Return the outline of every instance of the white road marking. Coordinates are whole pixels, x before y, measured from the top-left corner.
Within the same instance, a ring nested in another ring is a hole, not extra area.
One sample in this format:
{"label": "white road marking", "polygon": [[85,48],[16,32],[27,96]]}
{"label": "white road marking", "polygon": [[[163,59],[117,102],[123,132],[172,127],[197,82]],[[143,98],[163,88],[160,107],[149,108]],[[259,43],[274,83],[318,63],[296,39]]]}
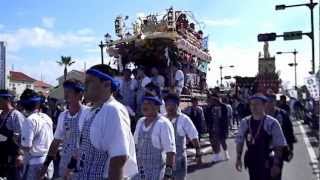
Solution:
{"label": "white road marking", "polygon": [[313,171],[314,172],[316,176],[316,180],[320,180],[320,174],[319,170],[317,157],[315,152],[312,146],[311,145],[311,144],[308,137],[307,138],[306,132],[301,122],[297,122],[297,123],[299,126],[301,132],[303,136],[304,141],[307,148],[307,149],[310,159]]}

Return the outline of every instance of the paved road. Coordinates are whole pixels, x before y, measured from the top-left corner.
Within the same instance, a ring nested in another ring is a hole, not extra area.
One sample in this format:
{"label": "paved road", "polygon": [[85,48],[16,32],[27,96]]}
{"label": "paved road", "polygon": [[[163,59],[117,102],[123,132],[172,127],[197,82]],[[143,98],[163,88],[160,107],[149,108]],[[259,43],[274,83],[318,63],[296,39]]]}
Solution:
{"label": "paved road", "polygon": [[[228,143],[229,152],[231,157],[230,161],[225,161],[214,164],[211,163],[211,148],[207,138],[203,138],[201,142],[202,146],[202,151],[209,155],[204,156],[204,163],[201,167],[197,167],[192,160],[193,156],[192,155],[196,151],[188,149],[188,153],[192,156],[188,159],[192,162],[189,163],[188,178],[190,180],[249,180],[248,175],[246,171],[240,173],[236,171],[234,167],[236,155],[235,150],[235,144],[233,138],[228,139],[227,143]],[[283,175],[283,180],[320,180],[315,178],[317,174],[319,178],[319,169],[317,164],[311,162],[309,150],[313,148],[305,142],[306,134],[308,134],[308,128],[304,128],[302,132],[300,124],[295,123],[294,127],[296,136],[299,142],[295,146],[295,155],[293,161],[285,165]],[[313,141],[315,140],[310,138],[310,144],[314,146],[318,146],[320,144]]]}
{"label": "paved road", "polygon": [[[205,163],[200,168],[196,168],[196,167],[192,161],[189,166],[189,170],[188,179],[195,180],[245,180],[249,179],[247,171],[240,173],[236,171],[234,167],[236,155],[235,150],[235,146],[234,139],[230,138],[228,141],[228,145],[231,158],[229,161],[225,161],[215,164],[210,163],[211,155],[206,155],[204,158]],[[315,164],[311,164],[310,155],[309,157],[308,149],[305,143],[304,138],[305,137],[303,133],[301,133],[301,128],[299,124],[295,124],[295,133],[299,142],[295,146],[295,154],[294,158],[290,163],[286,163],[284,169],[283,176],[283,180],[318,180],[314,173],[319,170],[315,165]],[[210,146],[202,149],[207,152],[211,151]],[[315,166],[313,170],[312,165]]]}

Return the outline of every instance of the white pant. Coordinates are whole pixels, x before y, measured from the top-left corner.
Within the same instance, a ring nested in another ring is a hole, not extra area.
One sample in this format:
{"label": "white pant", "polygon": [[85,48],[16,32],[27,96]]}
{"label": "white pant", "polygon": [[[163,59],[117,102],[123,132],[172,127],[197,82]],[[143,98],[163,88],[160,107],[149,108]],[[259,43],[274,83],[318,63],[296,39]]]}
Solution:
{"label": "white pant", "polygon": [[[42,166],[42,164],[33,164],[31,165],[27,165],[26,170],[24,173],[23,180],[36,180],[37,178],[38,173],[40,170]],[[50,163],[49,167],[48,168],[48,172],[47,170],[46,176],[48,179],[52,179],[53,175],[53,171],[54,171],[53,167],[53,163]]]}

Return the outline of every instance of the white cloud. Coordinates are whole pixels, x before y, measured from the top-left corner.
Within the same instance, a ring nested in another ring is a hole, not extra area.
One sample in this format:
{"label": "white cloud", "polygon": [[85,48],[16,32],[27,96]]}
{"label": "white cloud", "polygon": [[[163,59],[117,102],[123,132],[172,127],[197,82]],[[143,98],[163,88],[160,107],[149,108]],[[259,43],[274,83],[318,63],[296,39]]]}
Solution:
{"label": "white cloud", "polygon": [[100,51],[101,51],[99,47],[98,46],[95,48],[90,48],[85,50],[85,52],[90,53],[99,53],[100,55]]}
{"label": "white cloud", "polygon": [[23,60],[23,58],[15,54],[9,53],[7,53],[6,57],[6,61],[10,63],[15,63],[19,62],[20,64]]}
{"label": "white cloud", "polygon": [[31,11],[27,11],[29,10],[19,8],[19,9],[16,10],[15,14],[20,17],[23,17],[31,13],[29,12]]}
{"label": "white cloud", "polygon": [[[281,74],[280,74],[283,81],[291,81],[288,83],[286,83],[290,86],[294,86],[294,68],[289,66],[288,64],[294,62],[292,54],[282,54],[284,55],[280,55],[276,56],[276,66],[279,71],[280,69]],[[297,83],[299,87],[305,83],[305,77],[309,76],[308,72],[311,70],[311,64],[309,59],[309,61],[304,57],[309,57],[310,53],[308,51],[304,52],[298,52],[297,57],[297,65],[298,63],[297,70]]]}
{"label": "white cloud", "polygon": [[207,76],[207,82],[210,87],[213,87],[217,85],[217,79],[220,84],[220,72],[219,65],[225,66],[234,65],[234,68],[227,68],[223,69],[223,76],[234,76],[238,75],[243,76],[256,76],[258,69],[258,49],[252,48],[246,48],[233,44],[225,46],[219,47],[214,43],[210,41],[209,46],[210,52],[213,58],[211,64],[209,65],[210,69]]}
{"label": "white cloud", "polygon": [[77,31],[78,36],[79,35],[90,35],[94,33],[94,31],[92,29],[88,28],[84,28]]}
{"label": "white cloud", "polygon": [[55,62],[58,60],[53,59],[51,60],[39,60],[36,66],[35,65],[30,63],[31,64],[24,63],[23,65],[21,64],[17,64],[15,65],[15,69],[16,71],[20,71],[36,79],[40,80],[42,75],[44,81],[49,83],[53,85],[57,85],[57,83],[56,78],[61,75],[63,74],[63,67],[61,67]]}
{"label": "white cloud", "polygon": [[[236,44],[229,44],[225,46],[217,46],[214,42],[210,42],[209,45],[210,52],[212,55],[213,59],[209,67],[211,69],[208,73],[207,78],[207,82],[210,87],[213,87],[217,85],[217,80],[220,84],[220,72],[219,65],[225,66],[232,65],[236,66],[233,68],[227,68],[223,69],[223,76],[245,76],[254,77],[258,72],[258,57],[259,51],[262,51],[263,44],[257,44],[257,46],[249,47],[242,47]],[[294,85],[294,68],[287,65],[293,62],[293,54],[288,54],[286,55],[276,56],[276,71],[280,71],[280,77],[284,85],[290,87]],[[307,72],[311,69],[310,61],[306,60],[310,55],[309,51],[300,51],[297,55],[297,82],[298,86],[303,86],[305,77],[309,76]],[[273,47],[271,47],[270,52],[273,57],[275,55],[275,51],[271,51]]]}
{"label": "white cloud", "polygon": [[[20,71],[25,73],[36,79],[41,79],[41,74],[44,81],[49,83],[54,86],[59,84],[58,83],[57,78],[63,75],[63,73],[64,67],[58,65],[57,62],[59,57],[56,58],[58,59],[42,59],[38,61],[37,66],[31,63],[18,63],[13,65],[15,65],[15,69],[16,71]],[[70,67],[68,67],[68,71],[74,70],[85,71],[85,65],[87,69],[96,64],[101,63],[100,56],[100,54],[92,54],[82,57],[80,57],[72,56],[72,59],[77,62],[75,63]],[[105,58],[105,62],[108,63],[108,58]],[[11,69],[11,63],[9,68]]]}
{"label": "white cloud", "polygon": [[[224,46],[218,46],[214,43],[211,42],[209,48],[213,58],[212,62],[209,67],[211,69],[208,73],[207,78],[209,87],[217,86],[217,79],[220,84],[220,73],[219,66],[221,65],[226,66],[234,64],[235,68],[227,68],[223,69],[223,76],[247,76],[252,77],[256,75],[258,71],[258,53],[261,47],[242,47],[236,44],[231,44]],[[41,79],[41,72],[45,81],[53,85],[57,85],[56,79],[63,74],[63,67],[60,66],[55,62],[60,59],[52,59],[48,60],[40,60],[37,65],[24,63],[15,63],[15,69],[24,72],[37,79]],[[276,68],[281,71],[281,78],[287,86],[292,86],[294,81],[293,69],[287,65],[292,62],[292,56],[288,55],[276,56]],[[100,54],[99,52],[95,53],[89,53],[83,57],[71,56],[77,62],[70,67],[69,66],[68,72],[74,69],[82,71],[86,68],[88,68],[96,64],[101,63]],[[301,61],[302,57],[308,56],[308,53],[302,53],[297,55],[298,67],[298,85],[302,85],[309,69],[310,63],[309,61]],[[18,62],[22,59],[13,55],[9,57],[15,58]],[[105,63],[108,64],[110,60],[110,57],[105,57]],[[100,51],[98,47],[96,51]],[[7,65],[11,67],[11,63]],[[49,67],[51,71],[47,71]],[[95,48],[90,50],[95,51]]]}
{"label": "white cloud", "polygon": [[213,27],[229,27],[236,26],[240,24],[240,19],[236,18],[232,18],[216,19],[207,19],[209,18],[205,19],[204,18],[203,22],[206,26]]}
{"label": "white cloud", "polygon": [[136,15],[137,18],[142,18],[146,17],[146,14],[143,12],[140,12],[136,13]]}
{"label": "white cloud", "polygon": [[[94,54],[86,56],[87,57],[77,58],[77,60],[72,69],[79,70],[83,71],[84,70],[89,68],[94,65],[101,63],[100,54],[97,53],[97,54],[94,55]],[[106,58],[103,59],[106,61]]]}
{"label": "white cloud", "polygon": [[88,67],[92,65],[96,62],[100,62],[100,53],[92,53],[99,50],[97,45],[97,50],[94,50],[92,44],[96,44],[97,40],[94,35],[94,31],[89,28],[83,28],[76,31],[70,31],[62,33],[58,33],[48,28],[54,26],[54,19],[47,18],[43,18],[43,23],[47,28],[42,27],[38,26],[29,28],[20,28],[13,31],[4,32],[0,32],[0,39],[7,42],[7,47],[8,53],[7,57],[9,70],[14,63],[15,70],[24,72],[29,75],[36,79],[40,79],[42,74],[43,80],[51,84],[57,85],[56,79],[63,74],[63,67],[61,67],[55,62],[60,59],[37,59],[37,66],[33,63],[25,61],[22,64],[21,61],[24,60],[19,53],[19,50],[23,49],[34,48],[60,48],[77,47],[81,46],[83,48],[88,49],[88,53],[89,57],[82,58],[72,57],[77,62],[69,68],[69,71],[73,69],[83,70],[84,62],[88,62]]}
{"label": "white cloud", "polygon": [[59,48],[69,46],[82,44],[91,43],[95,41],[95,37],[90,35],[81,35],[75,32],[60,33],[56,33],[47,29],[39,27],[35,27],[31,28],[21,28],[13,32],[5,33],[0,33],[0,39],[7,41],[8,51],[17,51],[22,48],[31,47],[41,48],[45,47],[54,48]]}
{"label": "white cloud", "polygon": [[55,24],[55,21],[56,19],[52,17],[43,17],[42,19],[42,23],[45,28],[53,28]]}
{"label": "white cloud", "polygon": [[268,31],[273,31],[276,27],[274,23],[275,22],[264,22],[260,24],[259,31],[263,32],[267,30]]}

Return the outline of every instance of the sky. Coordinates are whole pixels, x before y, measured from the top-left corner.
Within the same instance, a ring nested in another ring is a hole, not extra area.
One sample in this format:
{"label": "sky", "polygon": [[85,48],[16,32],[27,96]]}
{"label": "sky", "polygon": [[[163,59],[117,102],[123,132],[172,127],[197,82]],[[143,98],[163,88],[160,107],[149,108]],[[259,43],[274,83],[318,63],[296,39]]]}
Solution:
{"label": "sky", "polygon": [[[82,70],[100,62],[100,51],[98,44],[107,32],[114,36],[114,20],[117,15],[129,16],[129,21],[134,21],[138,16],[163,12],[171,6],[178,10],[184,10],[193,12],[194,16],[202,27],[205,35],[209,35],[209,47],[210,53],[213,58],[207,78],[209,86],[215,86],[220,78],[219,65],[227,66],[232,65],[236,67],[223,69],[223,76],[256,76],[258,69],[258,53],[263,51],[263,43],[257,43],[257,34],[261,33],[274,32],[278,34],[288,31],[302,30],[304,32],[310,32],[310,10],[306,7],[289,8],[282,11],[275,11],[275,5],[280,4],[292,5],[309,2],[305,0],[222,0],[124,0],[120,1],[102,0],[53,0],[49,1],[37,0],[0,0],[0,41],[5,41],[7,45],[7,66],[10,70],[21,71],[37,79],[41,79],[54,85],[58,83],[56,79],[63,74],[63,68],[58,66],[57,62],[61,56],[70,56],[77,62],[68,69],[75,69]],[[304,85],[304,80],[311,68],[311,40],[304,35],[303,40],[285,41],[281,38],[269,43],[270,53],[276,56],[276,69],[281,72],[281,77],[286,86],[294,86],[294,70],[287,64],[293,62],[293,54],[275,55],[277,51],[298,51],[297,58],[298,85]],[[316,68],[319,68],[319,4],[315,9],[315,30]]]}

